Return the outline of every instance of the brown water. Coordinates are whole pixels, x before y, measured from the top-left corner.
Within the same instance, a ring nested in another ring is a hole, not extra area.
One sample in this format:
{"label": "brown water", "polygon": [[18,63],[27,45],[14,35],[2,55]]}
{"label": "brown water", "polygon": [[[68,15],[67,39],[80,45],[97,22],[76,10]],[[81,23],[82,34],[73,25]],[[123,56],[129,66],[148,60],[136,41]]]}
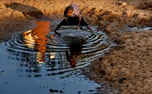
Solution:
{"label": "brown water", "polygon": [[[60,32],[63,30],[57,31],[63,34],[61,35],[63,36],[54,36],[56,37],[52,40],[48,40],[50,41],[46,44],[46,50],[44,54],[45,58],[43,62],[39,63],[38,60],[41,56],[41,52],[40,54],[39,51],[34,49],[36,45],[36,44],[32,43],[30,48],[26,45],[24,40],[20,33],[17,33],[13,35],[12,39],[6,42],[2,42],[0,45],[0,60],[1,58],[0,65],[0,94],[109,94],[110,90],[106,89],[104,84],[98,84],[93,81],[89,80],[82,72],[81,70],[82,68],[86,68],[92,61],[103,55],[113,46],[111,42],[109,42],[107,36],[102,32],[92,32],[86,31],[86,32],[70,29],[62,29],[66,32]],[[82,45],[81,57],[78,58],[80,59],[76,59],[76,65],[75,67],[71,67],[70,63],[67,56],[71,53],[67,44],[68,40],[64,40],[64,36],[65,37],[69,36],[75,37],[81,37],[85,39],[87,41]]]}

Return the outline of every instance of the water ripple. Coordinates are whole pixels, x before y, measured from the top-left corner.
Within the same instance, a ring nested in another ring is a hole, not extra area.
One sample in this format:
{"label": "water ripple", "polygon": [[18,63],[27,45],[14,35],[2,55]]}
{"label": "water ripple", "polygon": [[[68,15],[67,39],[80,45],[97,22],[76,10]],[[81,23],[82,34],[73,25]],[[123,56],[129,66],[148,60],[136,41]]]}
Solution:
{"label": "water ripple", "polygon": [[[65,28],[58,31],[63,36],[55,36],[55,38],[53,39],[49,39],[47,45],[46,43],[45,62],[45,69],[48,73],[48,75],[53,75],[77,69],[82,68],[89,65],[90,63],[91,62],[101,56],[109,50],[113,45],[108,39],[108,37],[102,32],[94,32],[78,30],[66,28],[65,30]],[[38,51],[34,49],[36,44],[28,40],[27,40],[31,47],[28,47],[21,33],[17,33],[13,35],[12,39],[5,43],[5,46],[7,46],[7,50],[12,54],[11,58],[15,58],[13,59],[24,61],[19,65],[30,68],[34,68],[35,73],[36,72],[40,72],[39,67],[36,62],[37,58]],[[70,40],[64,40],[65,37],[74,37],[79,37],[85,40],[85,42],[86,43],[82,44],[82,49],[79,60],[78,58],[77,60],[76,67],[72,68],[68,60],[68,55],[66,55],[71,53],[69,48],[66,42]],[[26,69],[26,71],[30,71],[30,69]]]}

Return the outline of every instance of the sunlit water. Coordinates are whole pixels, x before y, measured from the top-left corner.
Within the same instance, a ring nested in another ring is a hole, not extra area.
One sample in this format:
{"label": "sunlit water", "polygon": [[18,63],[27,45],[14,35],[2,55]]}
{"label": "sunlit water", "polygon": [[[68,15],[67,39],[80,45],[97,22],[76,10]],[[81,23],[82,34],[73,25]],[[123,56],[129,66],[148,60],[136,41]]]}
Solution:
{"label": "sunlit water", "polygon": [[[108,94],[106,93],[111,91],[110,90],[106,90],[104,84],[98,84],[93,81],[91,81],[85,76],[81,70],[83,68],[88,66],[91,62],[99,57],[100,57],[110,49],[113,45],[108,39],[106,35],[102,32],[93,32],[69,29],[58,30],[62,35],[63,36],[55,36],[54,40],[49,40],[48,44],[46,46],[47,49],[45,53],[45,62],[39,64],[37,61],[37,57],[38,51],[31,47],[31,48],[27,47],[24,42],[21,34],[17,33],[13,35],[12,39],[7,42],[0,43],[0,94]],[[71,67],[69,62],[67,59],[67,53],[69,54],[71,53],[68,46],[67,45],[67,40],[63,40],[65,36],[76,36],[84,38],[87,41],[83,44],[81,54],[83,55],[78,59],[76,61],[76,67]],[[101,86],[103,89],[98,90]],[[34,45],[36,44],[31,44]]]}

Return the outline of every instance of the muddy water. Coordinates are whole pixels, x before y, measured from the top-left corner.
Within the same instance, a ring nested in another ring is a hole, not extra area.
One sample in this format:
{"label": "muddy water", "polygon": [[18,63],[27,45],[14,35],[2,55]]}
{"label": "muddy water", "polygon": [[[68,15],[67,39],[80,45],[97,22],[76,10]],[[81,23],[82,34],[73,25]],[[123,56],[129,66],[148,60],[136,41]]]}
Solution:
{"label": "muddy water", "polygon": [[[103,55],[113,46],[108,40],[107,36],[104,33],[100,32],[93,32],[69,29],[64,29],[57,32],[61,33],[61,36],[55,36],[54,39],[49,40],[47,44],[46,45],[46,50],[43,54],[45,58],[43,62],[38,62],[42,55],[39,51],[34,49],[36,45],[35,43],[31,42],[28,40],[30,44],[25,43],[25,41],[21,33],[17,33],[13,35],[12,39],[6,42],[2,42],[0,45],[0,57],[1,61],[0,62],[0,90],[1,94],[106,94],[110,93],[110,90],[106,89],[105,88],[104,84],[98,84],[93,81],[89,80],[82,72],[81,69],[87,67],[91,62],[92,61]],[[71,67],[68,57],[71,53],[67,44],[68,42],[69,41],[64,38],[66,37],[78,37],[82,38],[86,40],[82,47],[81,55],[82,56],[77,59],[76,60],[76,65],[75,67]],[[99,90],[98,91],[99,88],[103,88]]]}

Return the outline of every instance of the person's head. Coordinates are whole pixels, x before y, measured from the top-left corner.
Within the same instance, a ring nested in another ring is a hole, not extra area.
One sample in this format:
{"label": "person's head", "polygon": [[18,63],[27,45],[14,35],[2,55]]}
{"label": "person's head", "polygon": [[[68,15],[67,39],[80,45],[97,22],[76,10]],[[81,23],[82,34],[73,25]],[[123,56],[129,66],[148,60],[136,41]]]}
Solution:
{"label": "person's head", "polygon": [[70,8],[67,12],[67,16],[71,16],[69,17],[73,16],[73,10],[71,9]]}
{"label": "person's head", "polygon": [[69,17],[73,16],[73,7],[72,6],[69,6],[65,9],[64,14],[65,17]]}

